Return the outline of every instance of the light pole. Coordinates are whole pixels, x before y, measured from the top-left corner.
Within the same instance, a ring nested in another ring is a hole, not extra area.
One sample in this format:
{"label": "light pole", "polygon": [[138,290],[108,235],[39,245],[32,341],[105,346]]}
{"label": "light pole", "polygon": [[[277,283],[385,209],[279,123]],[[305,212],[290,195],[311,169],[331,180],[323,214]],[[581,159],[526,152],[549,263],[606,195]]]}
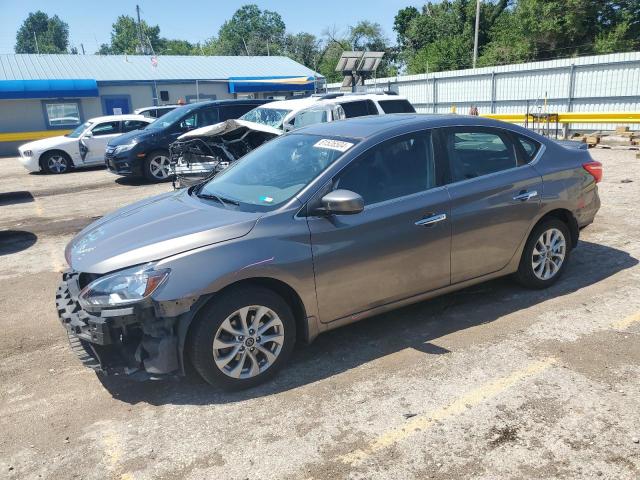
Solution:
{"label": "light pole", "polygon": [[479,28],[480,8],[481,4],[481,0],[477,0],[476,10],[475,27],[474,49],[473,54],[473,68],[476,68],[476,64],[478,55],[478,46]]}

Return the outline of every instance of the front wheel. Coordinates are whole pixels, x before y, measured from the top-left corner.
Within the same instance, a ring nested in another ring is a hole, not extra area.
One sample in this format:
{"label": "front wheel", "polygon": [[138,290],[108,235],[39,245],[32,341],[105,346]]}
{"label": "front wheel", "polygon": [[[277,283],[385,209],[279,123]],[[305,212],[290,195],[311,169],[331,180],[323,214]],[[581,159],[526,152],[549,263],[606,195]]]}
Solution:
{"label": "front wheel", "polygon": [[571,245],[569,229],[565,223],[558,219],[553,218],[544,221],[534,228],[525,246],[516,276],[517,280],[525,287],[537,289],[545,288],[556,282],[562,274],[569,260]]}
{"label": "front wheel", "polygon": [[188,341],[187,349],[192,363],[196,371],[210,384],[228,390],[237,390],[254,386],[272,377],[286,362],[292,351],[296,337],[294,317],[289,306],[281,297],[270,290],[259,287],[244,287],[225,293],[215,299],[200,312]]}
{"label": "front wheel", "polygon": [[44,155],[41,162],[43,169],[46,173],[53,174],[61,174],[66,173],[71,170],[72,166],[72,162],[70,158],[66,153],[62,152],[49,152]]}
{"label": "front wheel", "polygon": [[155,151],[148,154],[145,159],[143,172],[145,177],[149,180],[157,182],[168,180],[171,173],[170,160],[167,152],[159,150],[160,151]]}

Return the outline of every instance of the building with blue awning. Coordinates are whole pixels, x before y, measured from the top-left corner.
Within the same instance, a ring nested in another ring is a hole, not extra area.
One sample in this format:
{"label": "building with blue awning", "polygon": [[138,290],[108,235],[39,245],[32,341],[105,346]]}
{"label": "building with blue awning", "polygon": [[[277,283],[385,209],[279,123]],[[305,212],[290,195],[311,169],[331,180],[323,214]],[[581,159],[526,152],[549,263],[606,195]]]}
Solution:
{"label": "building with blue awning", "polygon": [[17,146],[27,141],[65,133],[89,118],[117,113],[131,113],[137,108],[149,106],[231,98],[275,98],[280,99],[309,94],[324,88],[325,82],[322,76],[287,57],[275,56],[194,56],[64,55],[0,54],[0,155],[15,153]]}

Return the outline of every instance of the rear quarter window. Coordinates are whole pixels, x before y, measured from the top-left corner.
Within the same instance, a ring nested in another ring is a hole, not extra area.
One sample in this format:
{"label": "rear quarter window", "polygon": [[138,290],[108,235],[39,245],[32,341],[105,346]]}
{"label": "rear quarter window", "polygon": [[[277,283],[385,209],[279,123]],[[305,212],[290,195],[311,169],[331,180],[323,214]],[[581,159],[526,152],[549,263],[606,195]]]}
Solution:
{"label": "rear quarter window", "polygon": [[370,115],[374,115],[378,114],[377,109],[373,101],[369,100],[357,100],[359,101],[354,101],[342,103],[341,104],[347,118],[351,118]]}
{"label": "rear quarter window", "polygon": [[524,151],[527,163],[533,159],[539,151],[540,147],[540,143],[537,142],[527,137],[517,135],[518,141]]}
{"label": "rear quarter window", "polygon": [[388,114],[395,113],[416,113],[414,108],[407,100],[399,99],[394,100],[383,100],[378,102],[384,112]]}

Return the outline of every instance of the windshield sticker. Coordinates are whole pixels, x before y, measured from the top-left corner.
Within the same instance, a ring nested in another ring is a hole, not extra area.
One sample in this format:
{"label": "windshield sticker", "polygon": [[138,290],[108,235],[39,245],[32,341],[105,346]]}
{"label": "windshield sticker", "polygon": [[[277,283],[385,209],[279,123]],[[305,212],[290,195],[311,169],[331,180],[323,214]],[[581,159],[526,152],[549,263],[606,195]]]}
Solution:
{"label": "windshield sticker", "polygon": [[273,198],[268,196],[262,196],[261,198],[260,196],[260,201],[264,203],[271,203],[273,202]]}
{"label": "windshield sticker", "polygon": [[352,143],[344,141],[329,139],[323,139],[314,144],[314,148],[323,148],[335,150],[342,152],[344,152],[354,145]]}

